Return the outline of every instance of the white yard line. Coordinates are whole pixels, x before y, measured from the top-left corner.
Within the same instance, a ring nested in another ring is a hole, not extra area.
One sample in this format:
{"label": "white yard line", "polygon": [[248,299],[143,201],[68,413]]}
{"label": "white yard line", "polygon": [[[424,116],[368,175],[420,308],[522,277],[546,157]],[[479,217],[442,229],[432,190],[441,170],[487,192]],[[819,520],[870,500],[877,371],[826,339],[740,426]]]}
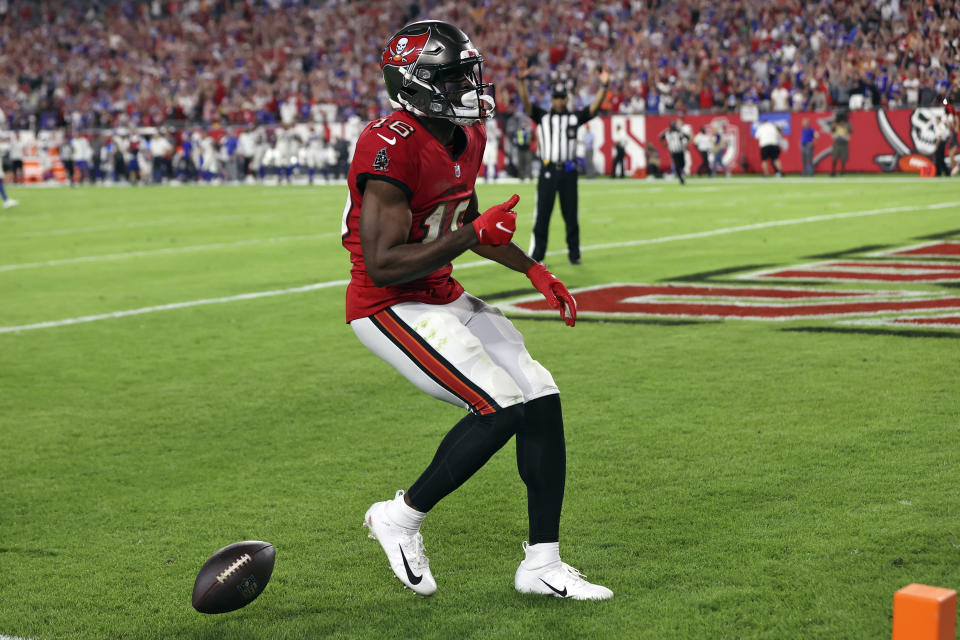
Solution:
{"label": "white yard line", "polygon": [[[581,249],[587,251],[629,247],[711,237],[747,231],[785,226],[911,211],[930,211],[960,206],[960,201],[954,201],[927,205],[915,205],[830,214],[786,220],[773,221],[656,238],[586,246]],[[0,327],[0,333],[13,333],[30,330],[50,328],[144,314],[148,313],[221,303],[225,303],[305,292],[346,285],[349,280],[338,280],[291,288],[243,294],[220,298],[203,299],[108,313],[16,326]],[[455,265],[459,269],[491,265],[491,261],[483,260]],[[566,250],[555,250],[546,255],[566,254]]]}
{"label": "white yard line", "polygon": [[76,257],[28,263],[23,263],[0,265],[0,272],[83,263],[92,263],[160,255],[174,254],[188,252],[212,250],[261,244],[269,244],[300,240],[330,238],[339,234],[333,233],[324,234],[291,236],[247,240],[228,243],[217,243],[155,249],[112,254]]}
{"label": "white yard line", "polygon": [[[722,235],[755,230],[834,220],[913,211],[929,211],[955,207],[960,207],[960,201],[955,201],[926,205],[911,205],[851,212],[845,212],[793,219],[773,221],[723,228],[707,231],[631,241],[584,246],[581,251],[630,247],[693,239],[707,238]],[[549,251],[547,255],[554,255],[565,254],[566,250]]]}

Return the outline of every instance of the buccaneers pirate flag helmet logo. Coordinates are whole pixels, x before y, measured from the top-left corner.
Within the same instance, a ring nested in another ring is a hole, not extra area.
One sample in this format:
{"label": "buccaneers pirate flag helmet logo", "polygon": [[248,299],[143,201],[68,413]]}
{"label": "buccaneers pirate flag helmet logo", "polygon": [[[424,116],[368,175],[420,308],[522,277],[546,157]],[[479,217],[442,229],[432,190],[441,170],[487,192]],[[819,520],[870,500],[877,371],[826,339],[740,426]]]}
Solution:
{"label": "buccaneers pirate flag helmet logo", "polygon": [[381,63],[381,68],[388,65],[397,66],[406,66],[415,63],[421,54],[430,34],[427,32],[420,35],[404,35],[396,37],[390,42],[384,50]]}

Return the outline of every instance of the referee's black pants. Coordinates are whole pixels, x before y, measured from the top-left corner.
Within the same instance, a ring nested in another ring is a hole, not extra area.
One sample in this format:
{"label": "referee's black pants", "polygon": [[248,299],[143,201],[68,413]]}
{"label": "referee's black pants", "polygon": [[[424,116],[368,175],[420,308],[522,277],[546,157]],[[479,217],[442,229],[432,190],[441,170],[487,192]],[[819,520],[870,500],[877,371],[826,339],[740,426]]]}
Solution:
{"label": "referee's black pants", "polygon": [[541,166],[538,181],[537,192],[536,215],[533,230],[532,248],[530,254],[533,259],[539,262],[543,260],[546,254],[549,225],[556,198],[559,193],[560,206],[566,228],[566,240],[568,248],[568,256],[571,262],[580,261],[580,245],[578,215],[578,174],[575,164],[569,163],[566,168],[563,164],[546,163]]}
{"label": "referee's black pants", "polygon": [[684,175],[685,169],[685,156],[684,152],[680,152],[676,153],[671,153],[672,162],[674,171],[681,183],[685,183]]}

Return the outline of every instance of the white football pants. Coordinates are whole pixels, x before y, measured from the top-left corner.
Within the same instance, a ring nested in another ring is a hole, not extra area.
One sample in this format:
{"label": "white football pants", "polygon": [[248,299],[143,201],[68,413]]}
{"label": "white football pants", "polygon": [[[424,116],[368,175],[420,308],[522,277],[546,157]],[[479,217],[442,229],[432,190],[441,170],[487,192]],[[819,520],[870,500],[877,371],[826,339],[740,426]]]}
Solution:
{"label": "white football pants", "polygon": [[411,302],[399,303],[368,317],[355,320],[350,323],[356,335],[367,348],[396,369],[413,384],[431,396],[479,414],[490,414],[496,410],[559,392],[551,374],[528,354],[521,334],[499,310],[464,292],[457,300],[445,305]]}

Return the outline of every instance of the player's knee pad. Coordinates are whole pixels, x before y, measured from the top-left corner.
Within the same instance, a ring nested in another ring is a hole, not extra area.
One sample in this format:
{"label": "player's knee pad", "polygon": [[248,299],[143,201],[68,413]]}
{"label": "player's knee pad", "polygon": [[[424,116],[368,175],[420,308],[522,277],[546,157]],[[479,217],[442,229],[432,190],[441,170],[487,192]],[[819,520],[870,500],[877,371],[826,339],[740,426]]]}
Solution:
{"label": "player's knee pad", "polygon": [[501,407],[508,407],[524,402],[523,392],[509,374],[495,363],[485,351],[480,340],[453,315],[443,311],[429,311],[421,315],[413,325],[414,330],[445,358],[469,377],[471,381],[481,387]]}

